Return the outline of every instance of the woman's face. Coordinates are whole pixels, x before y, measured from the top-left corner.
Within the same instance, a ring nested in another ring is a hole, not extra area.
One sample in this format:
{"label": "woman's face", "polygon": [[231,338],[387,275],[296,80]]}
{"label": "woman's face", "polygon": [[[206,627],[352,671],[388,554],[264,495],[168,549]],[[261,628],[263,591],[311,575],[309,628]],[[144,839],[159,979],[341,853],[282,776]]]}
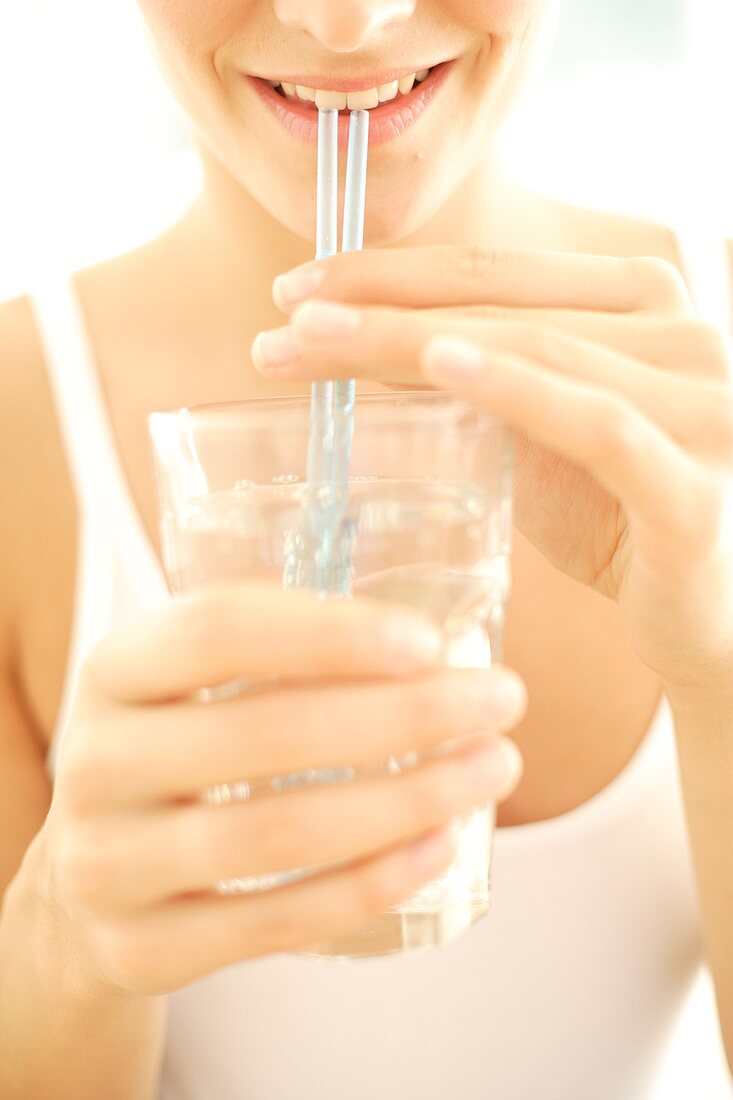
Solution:
{"label": "woman's face", "polygon": [[[371,245],[396,241],[416,230],[438,210],[486,151],[497,128],[553,30],[560,0],[138,0],[162,71],[201,139],[233,178],[288,229],[311,240],[314,236],[317,105],[371,107],[367,239]],[[345,108],[340,122],[343,149],[349,116]]]}

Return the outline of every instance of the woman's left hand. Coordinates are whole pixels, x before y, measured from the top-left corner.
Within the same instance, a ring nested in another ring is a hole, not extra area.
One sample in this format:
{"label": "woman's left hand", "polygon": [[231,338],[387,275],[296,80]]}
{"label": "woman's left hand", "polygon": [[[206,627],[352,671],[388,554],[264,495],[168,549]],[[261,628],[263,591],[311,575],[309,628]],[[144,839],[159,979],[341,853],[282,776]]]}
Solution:
{"label": "woman's left hand", "polygon": [[622,259],[533,252],[489,253],[474,249],[439,247],[344,254],[302,267],[275,282],[275,302],[287,312],[300,297],[287,327],[259,336],[253,347],[253,363],[267,377],[286,379],[360,378],[400,388],[433,386],[454,392],[509,423],[516,431],[515,523],[556,568],[618,602],[631,641],[640,658],[669,685],[699,688],[733,674],[733,390],[730,353],[725,335],[697,319],[681,276],[674,267],[656,258]]}

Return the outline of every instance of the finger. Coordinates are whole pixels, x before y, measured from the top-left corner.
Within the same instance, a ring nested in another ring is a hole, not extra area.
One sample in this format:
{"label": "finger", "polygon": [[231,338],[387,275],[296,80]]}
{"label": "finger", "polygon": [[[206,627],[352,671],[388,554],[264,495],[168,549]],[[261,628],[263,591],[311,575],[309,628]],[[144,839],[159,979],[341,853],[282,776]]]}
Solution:
{"label": "finger", "polygon": [[434,246],[425,248],[365,250],[306,264],[275,280],[273,295],[277,305],[287,312],[307,296],[364,304],[430,307],[484,304],[619,311],[693,309],[682,276],[673,265],[653,257],[626,258],[532,251],[495,251],[469,246]]}
{"label": "finger", "polygon": [[164,994],[182,987],[220,967],[252,958],[303,947],[321,939],[330,939],[367,926],[375,917],[408,898],[447,869],[456,855],[456,838],[450,826],[343,867],[316,875],[301,882],[251,895],[181,900],[98,926],[98,942],[110,974],[124,988],[147,995]]}
{"label": "finger", "polygon": [[[470,339],[486,348],[504,349],[530,358],[566,376],[586,380],[629,400],[684,446],[700,445],[703,453],[727,459],[728,403],[722,394],[723,384],[714,380],[720,369],[712,364],[721,355],[714,332],[699,331],[697,323],[685,322],[684,330],[675,324],[672,335],[646,319],[633,326],[633,335],[623,331],[629,320],[588,313],[581,324],[578,313],[564,313],[562,322],[568,331],[559,331],[558,322],[548,310],[541,315],[551,320],[544,326],[517,315],[515,320],[488,320],[482,311],[435,310],[415,311],[369,307],[356,309],[332,303],[308,302],[294,313],[289,332],[297,347],[295,362],[269,371],[260,358],[255,364],[266,373],[303,379],[367,377],[386,384],[418,387],[427,380],[421,367],[422,350],[432,337],[451,334]],[[693,375],[690,364],[674,373],[642,362],[638,358],[612,346],[632,348],[640,342],[650,351],[656,336],[668,356],[690,352],[697,338],[701,367]],[[671,352],[673,335],[679,336],[679,352]],[[259,340],[259,357],[266,352],[266,340]],[[577,334],[582,329],[595,335],[593,340]]]}
{"label": "finger", "polygon": [[456,312],[435,310],[417,311],[371,307],[357,308],[334,303],[313,301],[303,304],[293,316],[291,326],[258,335],[252,346],[252,362],[263,375],[287,379],[327,379],[366,378],[389,385],[425,385],[420,369],[419,356],[423,343],[432,336],[447,332],[464,333],[468,330],[479,332],[483,319],[478,315],[473,319]]}
{"label": "finger", "polygon": [[83,777],[65,774],[64,788],[77,813],[99,810],[102,795],[105,809],[195,796],[206,787],[245,780],[250,787],[269,777],[322,768],[361,767],[475,731],[504,729],[526,703],[526,690],[519,675],[498,665],[488,670],[450,669],[400,682],[256,692],[207,704],[175,703],[163,708],[143,708],[137,715],[125,710],[109,717],[103,739],[96,727],[86,740]]}
{"label": "finger", "polygon": [[564,454],[588,470],[624,507],[635,530],[638,545],[648,538],[658,551],[660,538],[688,539],[699,496],[701,481],[699,467],[681,448],[627,400],[583,381],[559,377],[529,360],[503,351],[488,351],[464,341],[446,338],[435,341],[424,350],[423,365],[427,380],[456,392],[533,436],[558,453]]}
{"label": "finger", "polygon": [[323,599],[306,591],[283,591],[274,585],[233,583],[217,585],[182,597],[109,634],[89,655],[84,669],[89,690],[122,702],[159,702],[189,695],[202,687],[225,683],[240,677],[260,678],[274,676],[284,679],[343,678],[404,675],[437,664],[442,646],[440,634],[427,618],[416,611],[366,599]]}
{"label": "finger", "polygon": [[[152,904],[171,897],[212,889],[217,881],[283,871],[363,857],[391,844],[405,842],[477,807],[502,797],[518,781],[518,752],[503,738],[484,739],[481,751],[452,752],[431,758],[398,776],[382,775],[298,789],[243,802],[233,802],[220,806],[194,804],[131,818],[123,830],[117,821],[103,819],[76,826],[77,883],[73,891],[77,904],[109,910]],[[83,883],[87,884],[92,894],[85,897]],[[84,866],[84,852],[88,853],[88,867]]]}
{"label": "finger", "polygon": [[[485,307],[479,311],[487,322],[516,330],[534,327],[566,334],[625,354],[637,361],[661,368],[668,373],[684,375],[697,379],[729,380],[729,351],[725,334],[713,326],[695,319],[662,317],[652,314],[621,314],[583,310],[552,310]],[[497,339],[503,344],[500,326],[496,331]]]}
{"label": "finger", "polygon": [[733,441],[731,437],[731,387],[715,379],[712,370],[707,378],[688,373],[672,373],[647,364],[630,355],[598,342],[550,327],[516,324],[487,325],[480,344],[489,355],[494,348],[506,350],[566,378],[586,382],[626,400],[686,450],[704,458],[729,462],[733,456]]}
{"label": "finger", "polygon": [[391,846],[386,851],[349,864],[343,869],[320,874],[292,887],[262,893],[255,898],[226,899],[198,902],[195,910],[178,909],[183,931],[190,917],[202,932],[211,917],[222,936],[220,943],[226,959],[231,962],[265,952],[284,951],[364,927],[375,917],[412,896],[423,883],[431,881],[449,866],[456,854],[455,834],[444,830],[445,845],[436,851],[427,849],[426,841],[440,832],[436,830],[407,844]]}

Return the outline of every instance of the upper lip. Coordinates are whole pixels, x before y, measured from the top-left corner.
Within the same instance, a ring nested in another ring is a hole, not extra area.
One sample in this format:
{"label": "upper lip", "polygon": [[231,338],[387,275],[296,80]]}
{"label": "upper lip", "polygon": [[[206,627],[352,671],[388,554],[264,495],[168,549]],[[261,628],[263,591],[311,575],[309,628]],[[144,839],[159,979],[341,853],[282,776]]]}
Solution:
{"label": "upper lip", "polygon": [[420,64],[413,68],[402,66],[398,69],[381,71],[365,77],[349,77],[319,76],[311,74],[250,74],[264,80],[282,82],[325,91],[363,91],[397,80],[401,77],[435,67],[436,63],[431,64]]}

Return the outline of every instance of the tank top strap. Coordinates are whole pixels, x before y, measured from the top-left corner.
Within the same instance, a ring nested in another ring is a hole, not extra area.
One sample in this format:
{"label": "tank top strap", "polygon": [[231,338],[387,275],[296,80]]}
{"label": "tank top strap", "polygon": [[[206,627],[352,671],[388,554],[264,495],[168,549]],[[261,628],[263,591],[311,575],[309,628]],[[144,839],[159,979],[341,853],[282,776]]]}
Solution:
{"label": "tank top strap", "polygon": [[733,330],[732,286],[729,260],[724,235],[718,227],[711,225],[704,219],[698,219],[693,223],[681,222],[675,226],[675,235],[687,282],[697,313],[701,318],[722,328],[729,333]]}
{"label": "tank top strap", "polygon": [[35,281],[28,295],[33,309],[70,474],[82,516],[94,515],[97,523],[118,514],[119,497],[124,485],[90,339],[72,275],[67,272],[50,272]]}

